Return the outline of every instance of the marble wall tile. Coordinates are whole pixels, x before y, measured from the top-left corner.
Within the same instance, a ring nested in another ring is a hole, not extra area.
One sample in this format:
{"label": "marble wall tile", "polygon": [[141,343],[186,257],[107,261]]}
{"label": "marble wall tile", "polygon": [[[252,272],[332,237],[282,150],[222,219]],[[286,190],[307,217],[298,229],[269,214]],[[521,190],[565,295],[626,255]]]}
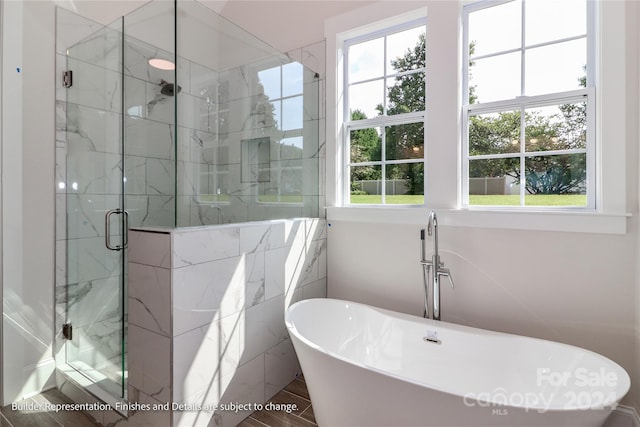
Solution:
{"label": "marble wall tile", "polygon": [[179,230],[173,233],[173,248],[174,268],[179,268],[185,266],[239,256],[240,254],[240,231],[239,227],[227,226],[229,227],[212,227],[196,229]]}
{"label": "marble wall tile", "polygon": [[239,364],[243,364],[285,340],[288,336],[284,323],[284,296],[280,296],[266,301],[263,303],[246,309],[241,328],[241,342],[244,346]]}
{"label": "marble wall tile", "polygon": [[130,227],[140,227],[144,226],[155,227],[175,227],[175,202],[173,196],[157,195],[127,195],[125,198],[125,204],[129,213],[129,223]]}
{"label": "marble wall tile", "polygon": [[190,402],[196,400],[210,389],[219,389],[219,382],[222,378],[233,374],[239,365],[241,346],[241,324],[242,312],[222,318],[203,326],[174,337],[173,342],[173,399],[177,402]]}
{"label": "marble wall tile", "polygon": [[214,320],[236,313],[241,310],[245,302],[245,275],[246,269],[245,256],[230,258],[173,269],[173,313],[174,335],[178,335],[195,328],[208,324]]}
{"label": "marble wall tile", "polygon": [[135,263],[166,268],[171,268],[171,236],[169,232],[165,233],[129,230],[129,242],[128,259],[130,263]]}
{"label": "marble wall tile", "polygon": [[119,274],[121,262],[119,253],[106,250],[105,246],[104,237],[96,237],[94,238],[73,239],[68,241],[67,254],[67,277],[68,283],[88,282],[88,281],[110,277]]}
{"label": "marble wall tile", "polygon": [[121,302],[122,300],[122,276],[114,275],[116,276],[84,282],[67,284],[67,289],[66,302],[69,315],[75,326],[81,326],[90,325],[97,321],[114,318],[120,316],[122,312]]}
{"label": "marble wall tile", "polygon": [[284,341],[268,350],[264,353],[265,361],[265,398],[269,399],[283,389],[302,372],[294,349],[290,339],[287,337]]}
{"label": "marble wall tile", "polygon": [[[125,174],[124,178],[125,182],[125,193],[128,195],[143,195],[147,194],[147,159],[143,157],[131,156],[127,156],[125,160]],[[160,159],[151,159],[153,160],[160,161]]]}
{"label": "marble wall tile", "polygon": [[264,252],[257,252],[259,253],[245,254],[245,265],[246,269],[245,274],[246,281],[245,286],[245,307],[251,307],[265,301],[265,256]]}
{"label": "marble wall tile", "polygon": [[71,350],[68,354],[68,360],[72,362],[79,361],[97,370],[115,357],[119,357],[122,353],[122,318],[111,318],[79,327],[74,327],[74,339],[72,343],[77,346],[77,351],[75,354]]}
{"label": "marble wall tile", "polygon": [[119,112],[108,111],[88,106],[72,103],[68,103],[65,108],[64,129],[66,132],[66,140],[69,153],[72,154],[77,152],[92,151],[118,154],[121,150],[121,118]]}
{"label": "marble wall tile", "polygon": [[291,247],[282,247],[265,252],[265,300],[269,300],[273,298],[284,294],[285,286],[285,263]]}
{"label": "marble wall tile", "polygon": [[87,106],[107,111],[118,112],[122,109],[120,100],[121,92],[121,86],[120,73],[116,71],[110,70],[90,63],[67,57],[67,68],[73,71],[73,86],[67,90],[67,100],[73,103]]}
{"label": "marble wall tile", "polygon": [[[252,404],[265,402],[267,398],[265,395],[265,365],[264,354],[262,354],[236,369],[233,378],[220,399],[220,404],[237,403],[241,403]],[[230,427],[235,426],[254,411],[249,411],[217,411],[210,424],[217,427]]]}
{"label": "marble wall tile", "polygon": [[147,395],[161,402],[171,401],[171,339],[134,325],[128,324],[128,336],[130,344],[128,351],[128,365],[129,371],[128,384],[143,392]]}
{"label": "marble wall tile", "polygon": [[269,224],[262,224],[258,225],[244,225],[239,228],[240,236],[240,253],[251,254],[261,252],[263,252],[271,247],[271,236],[275,225]]}
{"label": "marble wall tile", "polygon": [[172,337],[171,326],[171,273],[169,269],[133,263],[129,263],[128,278],[128,319],[129,323],[168,337]]}
{"label": "marble wall tile", "polygon": [[[68,239],[73,239],[97,237],[101,237],[105,236],[105,213],[109,210],[116,208],[120,205],[120,199],[118,195],[76,194],[68,194],[66,197],[67,204],[66,209],[67,214],[66,227],[66,234]],[[118,230],[111,230],[115,234]]]}
{"label": "marble wall tile", "polygon": [[116,154],[102,153],[93,151],[75,152],[69,151],[67,157],[67,184],[69,193],[100,194],[118,194],[121,192],[122,180],[122,162],[120,156]]}
{"label": "marble wall tile", "polygon": [[[143,410],[130,412],[126,421],[126,427],[144,427],[167,426],[171,425],[171,410],[159,410],[155,411],[151,410]],[[147,404],[153,407],[153,405],[165,405],[171,402],[162,401],[152,398],[134,387],[128,386],[128,401],[143,404]],[[110,424],[106,423],[104,424],[114,426],[118,425],[117,420]]]}
{"label": "marble wall tile", "polygon": [[146,190],[145,194],[152,195],[172,195],[175,190],[175,172],[174,168],[175,164],[174,160],[170,160],[151,158],[146,158]]}
{"label": "marble wall tile", "polygon": [[107,27],[103,27],[81,41],[72,46],[67,49],[68,55],[73,58],[81,60],[109,70],[119,72],[121,67],[121,56],[122,34],[120,31]]}
{"label": "marble wall tile", "polygon": [[125,154],[149,158],[174,159],[174,138],[175,134],[173,125],[150,120],[127,117],[125,125],[125,137],[126,141]]}

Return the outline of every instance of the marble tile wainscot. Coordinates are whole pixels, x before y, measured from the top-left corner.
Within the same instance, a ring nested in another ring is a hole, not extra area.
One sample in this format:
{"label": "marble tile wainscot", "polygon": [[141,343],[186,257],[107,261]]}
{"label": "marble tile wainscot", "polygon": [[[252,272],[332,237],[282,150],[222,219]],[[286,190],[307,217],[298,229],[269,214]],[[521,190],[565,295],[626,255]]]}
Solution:
{"label": "marble tile wainscot", "polygon": [[[326,296],[326,221],[321,219],[304,218],[237,224],[171,229],[140,228],[131,230],[129,236],[128,357],[129,379],[129,403],[167,405],[163,411],[143,410],[130,414],[128,425],[217,426],[233,426],[252,413],[256,404],[262,404],[289,384],[301,370],[284,324],[284,311],[290,304],[302,299]],[[249,404],[244,411],[213,411],[219,404]]]}

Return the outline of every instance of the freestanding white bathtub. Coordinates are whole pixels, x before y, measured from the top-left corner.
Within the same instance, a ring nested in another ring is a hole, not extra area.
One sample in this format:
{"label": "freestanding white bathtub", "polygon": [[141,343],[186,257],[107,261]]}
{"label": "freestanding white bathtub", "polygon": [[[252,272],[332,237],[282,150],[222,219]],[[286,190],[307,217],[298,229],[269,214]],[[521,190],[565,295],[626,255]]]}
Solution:
{"label": "freestanding white bathtub", "polygon": [[346,301],[327,299],[312,299],[296,303],[286,311],[285,320],[304,374],[318,425],[329,427],[385,426],[458,427],[504,426],[559,427],[599,427],[630,388],[630,379],[625,370],[613,361],[585,349],[554,342],[495,332],[430,320]]}

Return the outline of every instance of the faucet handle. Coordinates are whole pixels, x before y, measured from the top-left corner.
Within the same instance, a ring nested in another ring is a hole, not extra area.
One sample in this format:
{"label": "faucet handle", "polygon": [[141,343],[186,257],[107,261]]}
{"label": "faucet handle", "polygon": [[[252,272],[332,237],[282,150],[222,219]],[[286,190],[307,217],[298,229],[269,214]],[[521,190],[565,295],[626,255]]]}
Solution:
{"label": "faucet handle", "polygon": [[449,269],[448,268],[444,268],[440,270],[437,273],[439,277],[446,276],[448,279],[450,283],[452,289],[454,289],[454,283]]}

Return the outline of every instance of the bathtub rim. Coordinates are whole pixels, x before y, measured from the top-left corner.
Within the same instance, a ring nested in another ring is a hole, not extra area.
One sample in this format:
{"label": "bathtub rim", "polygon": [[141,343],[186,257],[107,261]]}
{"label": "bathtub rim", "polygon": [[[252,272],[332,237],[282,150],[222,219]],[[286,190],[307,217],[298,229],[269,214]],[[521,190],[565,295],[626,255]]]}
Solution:
{"label": "bathtub rim", "polygon": [[[536,342],[541,341],[551,343],[582,352],[589,353],[608,362],[620,377],[626,380],[626,384],[623,388],[625,393],[618,395],[615,401],[606,405],[588,407],[562,408],[547,408],[531,407],[509,403],[504,406],[530,411],[547,412],[562,412],[615,409],[630,390],[631,382],[629,374],[620,364],[601,354],[585,348],[574,345],[546,339],[479,328],[442,321],[438,321],[382,308],[362,303],[340,299],[330,298],[313,298],[296,302],[285,310],[285,324],[289,333],[307,346],[326,355],[362,369],[368,370],[396,380],[408,382],[417,386],[429,388],[436,391],[465,399],[466,397],[443,387],[416,380],[412,378],[399,375],[345,357],[332,351],[327,350],[302,335],[296,328],[291,319],[292,313],[295,309],[308,304],[318,304],[319,300],[329,301],[333,304],[351,304],[382,313],[384,315],[415,322],[417,320],[426,325],[437,326],[444,326],[458,332],[471,333],[477,335],[486,335],[510,337],[516,337]],[[473,400],[491,405],[500,406],[497,402],[487,401],[474,397]]]}

